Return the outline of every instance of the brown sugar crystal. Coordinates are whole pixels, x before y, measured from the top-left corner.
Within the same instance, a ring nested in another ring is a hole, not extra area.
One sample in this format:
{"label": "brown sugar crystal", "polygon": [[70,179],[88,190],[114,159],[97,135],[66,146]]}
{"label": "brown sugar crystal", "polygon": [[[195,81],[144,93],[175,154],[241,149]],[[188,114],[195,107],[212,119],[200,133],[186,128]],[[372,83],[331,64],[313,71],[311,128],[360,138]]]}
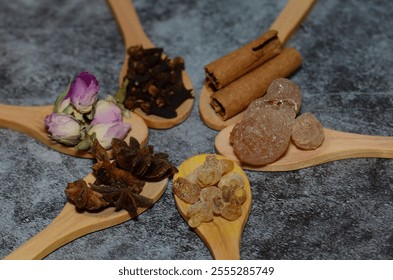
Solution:
{"label": "brown sugar crystal", "polygon": [[241,162],[252,165],[264,165],[275,161],[287,150],[291,137],[291,130],[294,116],[289,116],[285,110],[279,110],[284,103],[280,101],[275,104],[271,101],[261,102],[257,100],[253,102],[259,102],[259,109],[255,108],[250,112],[246,112],[242,121],[236,124],[230,135],[230,142],[232,145],[235,153]]}

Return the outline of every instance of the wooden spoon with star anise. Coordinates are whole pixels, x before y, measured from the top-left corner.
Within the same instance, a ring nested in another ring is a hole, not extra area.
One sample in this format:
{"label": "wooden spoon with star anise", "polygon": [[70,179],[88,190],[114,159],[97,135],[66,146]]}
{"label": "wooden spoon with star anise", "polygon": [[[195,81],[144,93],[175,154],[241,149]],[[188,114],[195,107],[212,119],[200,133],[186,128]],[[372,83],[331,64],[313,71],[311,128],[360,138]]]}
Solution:
{"label": "wooden spoon with star anise", "polygon": [[[65,191],[69,201],[57,217],[42,231],[11,253],[4,259],[41,259],[60,247],[73,240],[89,233],[110,227],[124,222],[135,217],[148,209],[159,199],[166,189],[168,178],[178,170],[168,162],[166,153],[154,153],[151,146],[141,147],[135,138],[131,138],[130,145],[125,144],[123,140],[113,139],[118,143],[112,143],[115,156],[115,160],[110,162],[108,153],[95,141],[93,148],[93,153],[98,161],[93,166],[93,173],[84,178],[68,184]],[[149,179],[149,182],[145,182],[140,179]]]}
{"label": "wooden spoon with star anise", "polygon": [[[119,26],[124,39],[125,49],[124,61],[120,73],[119,80],[120,86],[123,86],[124,80],[127,74],[130,56],[128,50],[132,46],[138,46],[147,49],[157,49],[145,33],[139,19],[135,9],[131,0],[108,0],[108,3],[114,15]],[[183,88],[182,92],[185,92],[185,96],[181,103],[173,113],[176,114],[169,117],[164,117],[161,115],[146,113],[140,108],[133,109],[133,111],[144,119],[149,128],[166,129],[177,125],[184,121],[190,114],[192,110],[194,101],[192,90],[193,86],[191,80],[184,69],[179,73],[182,78],[181,87]],[[157,87],[152,86],[153,90],[149,91],[153,95],[157,95]],[[171,104],[178,102],[177,100],[172,100]],[[142,104],[148,106],[152,106],[152,104]],[[161,55],[165,58],[165,53]],[[142,76],[146,76],[144,72]],[[164,99],[167,99],[166,94]]]}

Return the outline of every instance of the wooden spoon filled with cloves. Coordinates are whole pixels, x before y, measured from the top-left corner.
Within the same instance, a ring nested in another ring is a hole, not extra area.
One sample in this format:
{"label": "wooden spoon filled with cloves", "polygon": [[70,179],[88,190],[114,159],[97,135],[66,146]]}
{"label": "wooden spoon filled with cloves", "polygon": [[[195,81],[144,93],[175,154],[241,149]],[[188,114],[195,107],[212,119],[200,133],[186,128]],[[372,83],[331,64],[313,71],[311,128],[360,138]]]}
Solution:
{"label": "wooden spoon filled with cloves", "polygon": [[143,118],[148,127],[159,129],[166,129],[177,125],[184,121],[192,111],[194,100],[192,83],[184,68],[184,62],[182,58],[178,57],[171,59],[164,53],[162,48],[155,47],[144,31],[132,2],[131,0],[108,0],[108,3],[113,12],[122,33],[125,45],[125,53],[124,60],[119,79],[120,86],[123,90],[117,98],[128,108]]}

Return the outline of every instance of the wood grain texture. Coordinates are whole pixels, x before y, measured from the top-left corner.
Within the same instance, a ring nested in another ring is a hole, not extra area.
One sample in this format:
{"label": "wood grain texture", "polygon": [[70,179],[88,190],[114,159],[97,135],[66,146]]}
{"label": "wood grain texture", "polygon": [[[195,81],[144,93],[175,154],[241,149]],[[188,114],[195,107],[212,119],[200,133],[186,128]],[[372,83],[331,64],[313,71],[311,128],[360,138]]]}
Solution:
{"label": "wood grain texture", "polygon": [[[243,229],[247,222],[251,210],[252,198],[250,183],[244,171],[235,163],[234,171],[240,174],[244,180],[244,188],[247,195],[247,199],[242,205],[242,214],[240,218],[234,221],[229,221],[219,216],[214,216],[213,221],[204,223],[194,229],[197,234],[207,246],[215,259],[240,259],[240,246]],[[207,154],[201,154],[192,157],[183,162],[179,167],[179,172],[174,176],[174,180],[179,177],[185,177],[195,169],[202,165],[206,158]],[[177,208],[186,222],[188,219],[186,215],[189,205],[174,195]],[[225,157],[218,155],[216,156],[220,159]]]}
{"label": "wood grain texture", "polygon": [[[136,11],[131,0],[108,0],[108,3],[114,15],[122,34],[125,46],[124,60],[119,77],[119,85],[122,85],[127,72],[129,55],[126,53],[129,46],[140,45],[146,48],[153,48],[155,46],[145,33],[139,19]],[[158,129],[167,129],[175,126],[183,122],[189,116],[193,109],[194,99],[188,99],[184,102],[176,109],[177,117],[170,119],[161,117],[154,115],[147,115],[140,109],[136,109],[134,112],[144,119],[148,127]],[[184,85],[188,90],[193,88],[192,82],[186,71],[183,71],[182,76]]]}
{"label": "wood grain texture", "polygon": [[[261,166],[252,166],[245,164],[241,164],[242,168],[249,170],[264,171],[287,171],[300,169],[333,161],[352,158],[365,158],[369,157],[380,158],[393,158],[393,137],[387,136],[374,136],[343,132],[324,128],[325,139],[322,145],[315,150],[303,150],[298,148],[291,142],[285,154],[273,163]],[[239,162],[229,141],[229,137],[234,125],[227,127],[219,132],[215,139],[215,147],[218,153],[235,161]]]}
{"label": "wood grain texture", "polygon": [[[51,140],[45,126],[45,117],[53,112],[54,105],[38,106],[13,106],[0,104],[0,127],[9,128],[20,132],[34,138],[44,144],[62,153],[83,158],[93,158],[93,155],[85,151],[79,151],[72,147],[66,146]],[[147,144],[148,138],[148,129],[142,118],[132,112],[130,118],[123,118],[123,122],[131,124],[131,129],[125,139],[126,143],[131,136],[136,138],[142,146]],[[110,149],[109,153],[112,158],[112,153]]]}
{"label": "wood grain texture", "polygon": [[[317,0],[306,0],[302,1],[296,0],[289,0],[284,8],[273,23],[270,28],[278,31],[278,36],[282,43],[284,44],[298,27],[305,18]],[[199,111],[202,121],[209,127],[216,130],[220,130],[241,120],[244,111],[224,121],[214,110],[210,104],[210,97],[212,93],[212,89],[205,82],[201,90],[199,100]]]}

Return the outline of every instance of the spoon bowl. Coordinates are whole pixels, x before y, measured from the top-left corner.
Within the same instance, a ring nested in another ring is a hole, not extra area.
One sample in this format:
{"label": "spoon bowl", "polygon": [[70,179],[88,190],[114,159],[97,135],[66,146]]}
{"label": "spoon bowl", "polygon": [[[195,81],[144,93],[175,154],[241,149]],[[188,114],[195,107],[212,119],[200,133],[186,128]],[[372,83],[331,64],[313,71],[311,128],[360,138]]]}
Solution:
{"label": "spoon bowl", "polygon": [[[215,259],[240,259],[240,244],[243,230],[247,222],[251,209],[251,202],[252,200],[250,183],[246,175],[239,165],[235,163],[234,171],[242,176],[244,180],[244,190],[246,191],[247,199],[242,205],[242,215],[236,221],[230,221],[225,219],[220,216],[214,216],[214,221],[203,223],[194,229],[197,234],[207,246]],[[185,177],[195,169],[202,165],[208,155],[209,154],[201,154],[192,157],[183,162],[178,168],[179,172],[174,175],[174,181],[179,177]],[[187,221],[187,210],[190,205],[186,203],[174,195],[177,208],[183,218]],[[217,155],[217,159],[223,159],[223,156]]]}
{"label": "spoon bowl", "polygon": [[[356,158],[393,158],[393,137],[389,136],[374,136],[343,132],[330,129],[324,128],[325,139],[322,145],[318,148],[314,150],[303,150],[298,148],[292,143],[290,143],[288,150],[275,162],[261,166],[253,166],[241,163],[243,169],[259,171],[288,171],[300,169],[325,163],[337,160]],[[230,134],[233,129],[234,125],[231,125],[220,131],[215,138],[215,147],[217,152],[230,159],[239,162],[229,141]]]}
{"label": "spoon bowl", "polygon": [[[317,0],[306,0],[302,1],[292,0],[288,0],[287,4],[273,23],[270,28],[270,29],[278,31],[278,37],[283,45],[295,31],[307,15],[316,1]],[[202,121],[209,127],[215,130],[219,130],[236,123],[242,119],[243,113],[244,111],[239,113],[232,117],[224,121],[214,110],[210,103],[210,96],[212,95],[213,91],[209,85],[205,82],[201,90],[199,100],[199,110]]]}
{"label": "spoon bowl", "polygon": [[[135,216],[124,210],[116,211],[114,207],[111,207],[99,212],[78,212],[73,204],[67,202],[62,210],[56,218],[43,230],[4,258],[10,260],[28,260],[41,259],[62,246],[80,237],[90,233],[117,225],[133,218],[147,210],[149,208],[138,208]],[[166,179],[161,181],[152,183],[146,183],[141,194],[153,200],[153,204],[161,197],[165,190],[169,179]],[[94,175],[90,174],[83,179],[87,182],[94,182]]]}
{"label": "spoon bowl", "polygon": [[[94,156],[86,151],[80,151],[72,147],[66,146],[51,140],[45,126],[45,117],[53,112],[54,107],[53,105],[39,106],[13,106],[0,104],[0,127],[13,129],[34,138],[44,144],[62,153],[83,158],[94,158]],[[123,117],[123,121],[127,123],[131,124],[131,129],[125,139],[127,143],[132,135],[143,146],[148,142],[148,129],[142,118],[132,112],[130,118]],[[108,150],[110,157],[112,157],[112,152]]]}
{"label": "spoon bowl", "polygon": [[[136,11],[131,0],[108,0],[108,3],[115,17],[124,39],[125,49],[124,61],[120,72],[119,81],[120,86],[122,86],[124,78],[127,72],[129,55],[128,56],[127,49],[131,46],[138,45],[147,48],[154,48],[154,45],[145,33],[139,19]],[[148,127],[158,129],[167,129],[177,125],[184,121],[190,114],[193,107],[194,99],[192,98],[184,101],[176,110],[177,116],[170,119],[161,117],[154,115],[147,115],[139,108],[133,111],[144,119]],[[183,83],[188,90],[193,88],[191,80],[185,70],[182,73]]]}

